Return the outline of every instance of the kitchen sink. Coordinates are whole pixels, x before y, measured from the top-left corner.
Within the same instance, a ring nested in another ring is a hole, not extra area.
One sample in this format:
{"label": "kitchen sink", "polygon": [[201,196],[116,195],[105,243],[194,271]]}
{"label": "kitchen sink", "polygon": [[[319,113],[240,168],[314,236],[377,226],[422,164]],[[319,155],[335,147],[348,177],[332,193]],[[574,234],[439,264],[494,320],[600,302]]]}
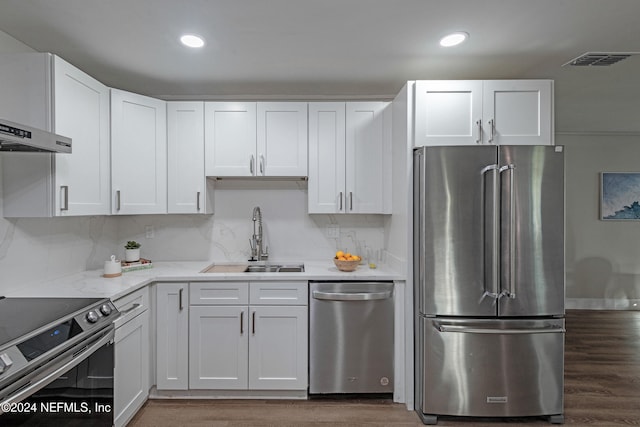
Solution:
{"label": "kitchen sink", "polygon": [[238,273],[242,272],[251,273],[268,273],[272,272],[285,273],[289,272],[292,273],[304,272],[304,263],[267,263],[261,262],[254,264],[239,263],[219,264],[213,264],[204,269],[201,273]]}
{"label": "kitchen sink", "polygon": [[269,264],[253,265],[249,265],[244,271],[248,273],[253,273],[278,272],[282,273],[287,272],[304,272],[304,266],[301,262],[300,264]]}

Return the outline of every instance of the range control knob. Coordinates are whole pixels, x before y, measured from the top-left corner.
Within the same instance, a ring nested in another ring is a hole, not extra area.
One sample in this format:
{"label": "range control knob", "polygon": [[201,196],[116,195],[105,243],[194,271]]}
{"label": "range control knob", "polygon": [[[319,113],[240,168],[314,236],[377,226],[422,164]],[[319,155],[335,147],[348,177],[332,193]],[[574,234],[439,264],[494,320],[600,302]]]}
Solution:
{"label": "range control knob", "polygon": [[94,311],[89,311],[86,316],[86,320],[90,323],[95,323],[97,322],[99,318],[98,314]]}
{"label": "range control knob", "polygon": [[7,370],[13,365],[13,361],[12,360],[7,353],[3,353],[1,354],[0,355],[0,374],[4,373]]}
{"label": "range control knob", "polygon": [[112,310],[111,306],[107,304],[103,304],[100,308],[100,312],[105,316],[109,316],[112,312]]}

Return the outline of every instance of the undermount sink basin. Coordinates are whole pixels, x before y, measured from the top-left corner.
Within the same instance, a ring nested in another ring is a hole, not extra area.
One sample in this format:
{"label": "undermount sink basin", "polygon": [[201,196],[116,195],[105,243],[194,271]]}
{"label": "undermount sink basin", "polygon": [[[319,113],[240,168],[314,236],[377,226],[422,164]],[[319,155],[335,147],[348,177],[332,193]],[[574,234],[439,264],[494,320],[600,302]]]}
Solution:
{"label": "undermount sink basin", "polygon": [[249,273],[253,272],[257,273],[274,272],[278,272],[282,273],[287,272],[304,272],[304,264],[286,264],[288,265],[280,264],[266,264],[264,265],[249,265],[245,270],[245,272]]}
{"label": "undermount sink basin", "polygon": [[201,273],[238,273],[242,272],[251,273],[268,273],[273,272],[284,273],[288,272],[293,273],[304,272],[304,263],[289,263],[285,264],[275,263],[266,263],[262,262],[258,264],[240,264],[236,263],[226,264],[213,264],[204,269]]}

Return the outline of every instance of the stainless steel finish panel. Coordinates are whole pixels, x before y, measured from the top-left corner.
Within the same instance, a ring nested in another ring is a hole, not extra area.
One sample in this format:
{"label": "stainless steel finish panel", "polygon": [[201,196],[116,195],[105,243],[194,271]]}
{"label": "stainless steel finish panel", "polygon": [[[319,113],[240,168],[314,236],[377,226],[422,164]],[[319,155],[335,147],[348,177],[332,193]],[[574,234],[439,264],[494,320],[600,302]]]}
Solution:
{"label": "stainless steel finish panel", "polygon": [[499,304],[499,316],[529,316],[564,315],[565,282],[564,265],[564,154],[562,146],[501,146],[499,155],[501,194],[501,230],[500,248],[502,263],[500,278],[502,297]]}
{"label": "stainless steel finish panel", "polygon": [[485,417],[508,416],[534,416],[563,414],[564,319],[530,320],[468,320],[441,318],[420,318],[421,345],[424,356],[423,372],[417,380],[422,383],[423,396],[417,403],[423,414]]}
{"label": "stainless steel finish panel", "polygon": [[418,148],[414,153],[414,274],[417,311],[424,314],[459,316],[496,316],[495,298],[491,296],[497,292],[497,217],[494,209],[498,201],[494,189],[497,178],[497,151],[495,147],[434,147]]}
{"label": "stainless steel finish panel", "polygon": [[335,283],[311,282],[310,286],[309,393],[392,393],[394,389],[393,372],[393,327],[394,323],[393,282],[339,282]]}

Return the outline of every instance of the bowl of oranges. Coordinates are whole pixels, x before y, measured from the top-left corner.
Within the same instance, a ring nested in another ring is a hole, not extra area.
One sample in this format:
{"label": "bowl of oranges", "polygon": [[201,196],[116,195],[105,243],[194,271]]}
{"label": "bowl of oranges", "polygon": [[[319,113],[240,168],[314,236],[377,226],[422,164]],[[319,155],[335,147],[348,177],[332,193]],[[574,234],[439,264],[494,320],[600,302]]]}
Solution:
{"label": "bowl of oranges", "polygon": [[361,261],[361,257],[357,255],[349,253],[350,252],[337,251],[335,256],[333,260],[338,270],[346,272],[350,272],[355,271],[357,267]]}

